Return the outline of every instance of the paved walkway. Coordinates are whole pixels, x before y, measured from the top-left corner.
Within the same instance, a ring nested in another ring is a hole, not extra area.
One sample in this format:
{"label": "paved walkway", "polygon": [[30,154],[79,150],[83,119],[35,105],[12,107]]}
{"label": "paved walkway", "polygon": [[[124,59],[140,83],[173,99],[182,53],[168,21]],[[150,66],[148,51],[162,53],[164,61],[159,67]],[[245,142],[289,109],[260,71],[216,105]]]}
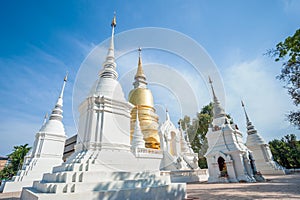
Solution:
{"label": "paved walkway", "polygon": [[215,199],[223,200],[228,199],[232,200],[251,199],[275,199],[279,200],[284,199],[300,199],[300,173],[295,174],[275,176],[265,176],[268,182],[260,183],[244,183],[210,184],[205,183],[195,184],[188,184],[187,189],[188,199],[195,200],[193,199],[206,200],[210,199],[217,200]]}
{"label": "paved walkway", "polygon": [[[284,199],[300,199],[300,173],[295,173],[297,174],[293,174],[282,176],[264,176],[269,181],[262,183],[244,183],[210,184],[205,183],[195,184],[188,184],[187,187],[188,199],[191,200],[210,200],[208,199],[217,200],[223,200],[228,199],[232,200],[251,199],[275,199],[279,200]],[[20,196],[20,193],[0,193],[0,200],[18,200]]]}
{"label": "paved walkway", "polygon": [[0,193],[0,199],[3,200],[19,200],[20,198],[21,192],[9,192],[7,193]]}

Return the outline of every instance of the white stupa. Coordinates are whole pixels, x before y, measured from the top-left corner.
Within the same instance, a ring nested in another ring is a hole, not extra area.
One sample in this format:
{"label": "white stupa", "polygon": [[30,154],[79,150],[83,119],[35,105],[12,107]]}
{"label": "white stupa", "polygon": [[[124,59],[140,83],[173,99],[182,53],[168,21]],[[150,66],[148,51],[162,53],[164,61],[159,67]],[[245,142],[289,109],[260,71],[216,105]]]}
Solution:
{"label": "white stupa", "polygon": [[182,129],[177,129],[170,119],[168,111],[166,111],[166,119],[164,123],[162,123],[159,129],[159,133],[161,142],[161,148],[164,152],[164,158],[160,168],[163,170],[182,170],[197,169],[199,168],[198,163],[198,154],[194,153],[192,148],[188,145],[187,141],[186,136]]}
{"label": "white stupa", "polygon": [[208,149],[205,155],[207,159],[209,175],[208,182],[237,182],[241,181],[248,182],[255,182],[256,180],[254,176],[256,170],[253,158],[248,148],[243,144],[242,137],[242,133],[240,132],[235,124],[230,124],[225,112],[215,94],[211,79],[210,81],[213,97],[213,119],[212,123],[207,132],[206,137],[208,141]]}
{"label": "white stupa", "polygon": [[172,182],[190,182],[207,181],[207,170],[201,170],[198,165],[198,154],[193,151],[189,142],[188,134],[182,129],[181,124],[178,130],[170,119],[168,111],[166,111],[166,118],[165,122],[160,125],[159,132],[161,148],[163,151],[163,159],[161,165],[161,170],[165,171],[164,173],[170,172]]}
{"label": "white stupa", "polygon": [[41,180],[43,174],[51,172],[53,167],[59,165],[63,162],[62,158],[63,156],[64,146],[66,138],[64,127],[62,121],[63,115],[62,117],[63,109],[62,111],[63,103],[63,95],[65,86],[67,79],[67,75],[64,80],[61,92],[56,104],[52,112],[48,121],[46,118],[41,128],[38,133],[36,133],[35,139],[32,150],[25,157],[24,162],[22,167],[13,178],[11,181],[5,183],[3,192],[10,192],[21,191],[23,187],[30,187],[33,185],[33,181]]}
{"label": "white stupa", "polygon": [[132,149],[130,143],[130,111],[134,106],[125,100],[123,91],[117,79],[116,65],[114,55],[114,29],[116,25],[116,20],[114,16],[112,23],[112,34],[110,46],[96,85],[79,107],[80,116],[79,121],[78,138],[74,153],[61,166],[53,168],[53,173],[44,174],[43,179],[34,183],[33,187],[22,190],[21,199],[43,199],[47,200],[64,199],[84,199],[88,200],[95,199],[183,199],[185,196],[186,184],[172,184],[169,176],[160,176],[159,168],[162,157],[162,151],[154,149],[141,148],[139,141]]}
{"label": "white stupa", "polygon": [[243,107],[246,119],[247,129],[247,136],[246,145],[252,152],[253,156],[255,160],[257,170],[263,174],[265,175],[272,174],[285,174],[285,168],[281,166],[276,162],[273,160],[273,156],[270,150],[269,146],[260,135],[254,127],[247,114],[244,103],[242,101],[242,107]]}
{"label": "white stupa", "polygon": [[131,147],[134,151],[135,150],[139,148],[145,148],[145,142],[143,134],[141,130],[140,124],[138,116],[138,110],[137,108],[136,117],[135,128],[133,134],[131,142]]}

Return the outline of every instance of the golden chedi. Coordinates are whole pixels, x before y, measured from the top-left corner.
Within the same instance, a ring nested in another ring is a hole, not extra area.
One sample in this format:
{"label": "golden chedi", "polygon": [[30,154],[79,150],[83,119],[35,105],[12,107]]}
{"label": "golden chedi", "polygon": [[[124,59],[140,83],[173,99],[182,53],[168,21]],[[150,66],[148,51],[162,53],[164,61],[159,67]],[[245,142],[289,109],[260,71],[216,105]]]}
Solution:
{"label": "golden chedi", "polygon": [[141,129],[144,137],[145,143],[145,147],[147,148],[160,149],[160,141],[158,133],[158,116],[155,112],[152,93],[147,87],[146,77],[143,71],[141,57],[141,49],[139,49],[139,56],[137,72],[135,76],[135,80],[133,84],[134,85],[134,89],[130,91],[129,96],[129,102],[136,106],[131,110],[131,126],[130,133],[132,138],[135,126],[136,118],[137,114],[136,113],[138,109],[138,116],[140,124]]}

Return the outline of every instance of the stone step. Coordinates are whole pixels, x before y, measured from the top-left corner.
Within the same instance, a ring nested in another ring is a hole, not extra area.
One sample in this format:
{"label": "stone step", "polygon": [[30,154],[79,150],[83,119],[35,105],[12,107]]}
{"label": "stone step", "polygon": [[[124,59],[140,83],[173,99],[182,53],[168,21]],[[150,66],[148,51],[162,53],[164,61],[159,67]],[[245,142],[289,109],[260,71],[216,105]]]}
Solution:
{"label": "stone step", "polygon": [[138,188],[155,187],[166,185],[169,183],[167,180],[159,179],[134,179],[136,180],[132,180],[110,181],[93,182],[75,183],[62,183],[64,182],[58,183],[59,182],[53,183],[35,182],[34,184],[34,188],[35,188],[39,191],[45,193],[45,192],[50,193],[70,193],[75,192],[77,193],[89,191],[101,191],[118,190],[134,188]]}
{"label": "stone step", "polygon": [[50,183],[63,182],[67,183],[76,182],[93,182],[95,179],[111,181],[112,180],[116,181],[121,180],[138,179],[145,178],[149,179],[152,178],[156,178],[158,177],[168,181],[169,177],[160,176],[159,173],[147,172],[140,173],[120,172],[116,172],[94,171],[86,171],[82,172],[64,171],[65,172],[48,173],[44,174],[43,177],[42,182],[45,183]]}
{"label": "stone step", "polygon": [[32,188],[26,189],[28,190],[23,190],[21,198],[24,199],[33,199],[46,200],[53,199],[57,200],[76,199],[99,199],[103,200],[116,199],[120,199],[141,200],[139,199],[148,200],[158,200],[165,199],[180,200],[185,199],[185,184],[171,184],[165,185],[155,187],[151,186],[142,188],[130,188],[118,190],[91,191],[82,192],[54,193],[48,194],[50,193],[42,193]]}

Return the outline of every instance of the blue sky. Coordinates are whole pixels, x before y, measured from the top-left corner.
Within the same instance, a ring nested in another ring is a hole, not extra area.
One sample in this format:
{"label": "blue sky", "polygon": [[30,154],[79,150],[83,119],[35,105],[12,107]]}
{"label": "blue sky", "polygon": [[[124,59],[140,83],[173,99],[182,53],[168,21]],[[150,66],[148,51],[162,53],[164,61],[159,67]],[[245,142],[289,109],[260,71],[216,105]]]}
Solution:
{"label": "blue sky", "polygon": [[[64,102],[64,121],[68,136],[75,134],[75,129],[72,111],[72,90],[77,71],[82,62],[92,49],[101,42],[109,37],[111,29],[109,25],[113,12],[117,11],[117,33],[135,28],[148,27],[160,27],[172,29],[183,33],[192,38],[204,47],[216,64],[222,76],[226,94],[226,111],[232,115],[242,130],[245,124],[243,114],[239,103],[241,98],[245,100],[250,117],[263,137],[268,141],[274,138],[279,138],[288,133],[294,133],[299,137],[300,133],[285,122],[285,115],[293,106],[282,85],[275,77],[280,71],[280,65],[275,63],[263,54],[286,37],[293,34],[300,24],[300,2],[296,0],[259,0],[247,1],[231,0],[223,1],[219,0],[205,1],[163,1],[157,0],[133,1],[22,1],[0,1],[0,20],[1,24],[0,39],[0,104],[0,155],[6,155],[12,150],[13,146],[26,143],[33,144],[34,136],[42,124],[44,114],[51,111],[59,94],[65,72],[69,71],[69,81],[66,87]],[[151,62],[151,59],[146,57],[143,62]],[[209,99],[209,95],[202,98]]]}

